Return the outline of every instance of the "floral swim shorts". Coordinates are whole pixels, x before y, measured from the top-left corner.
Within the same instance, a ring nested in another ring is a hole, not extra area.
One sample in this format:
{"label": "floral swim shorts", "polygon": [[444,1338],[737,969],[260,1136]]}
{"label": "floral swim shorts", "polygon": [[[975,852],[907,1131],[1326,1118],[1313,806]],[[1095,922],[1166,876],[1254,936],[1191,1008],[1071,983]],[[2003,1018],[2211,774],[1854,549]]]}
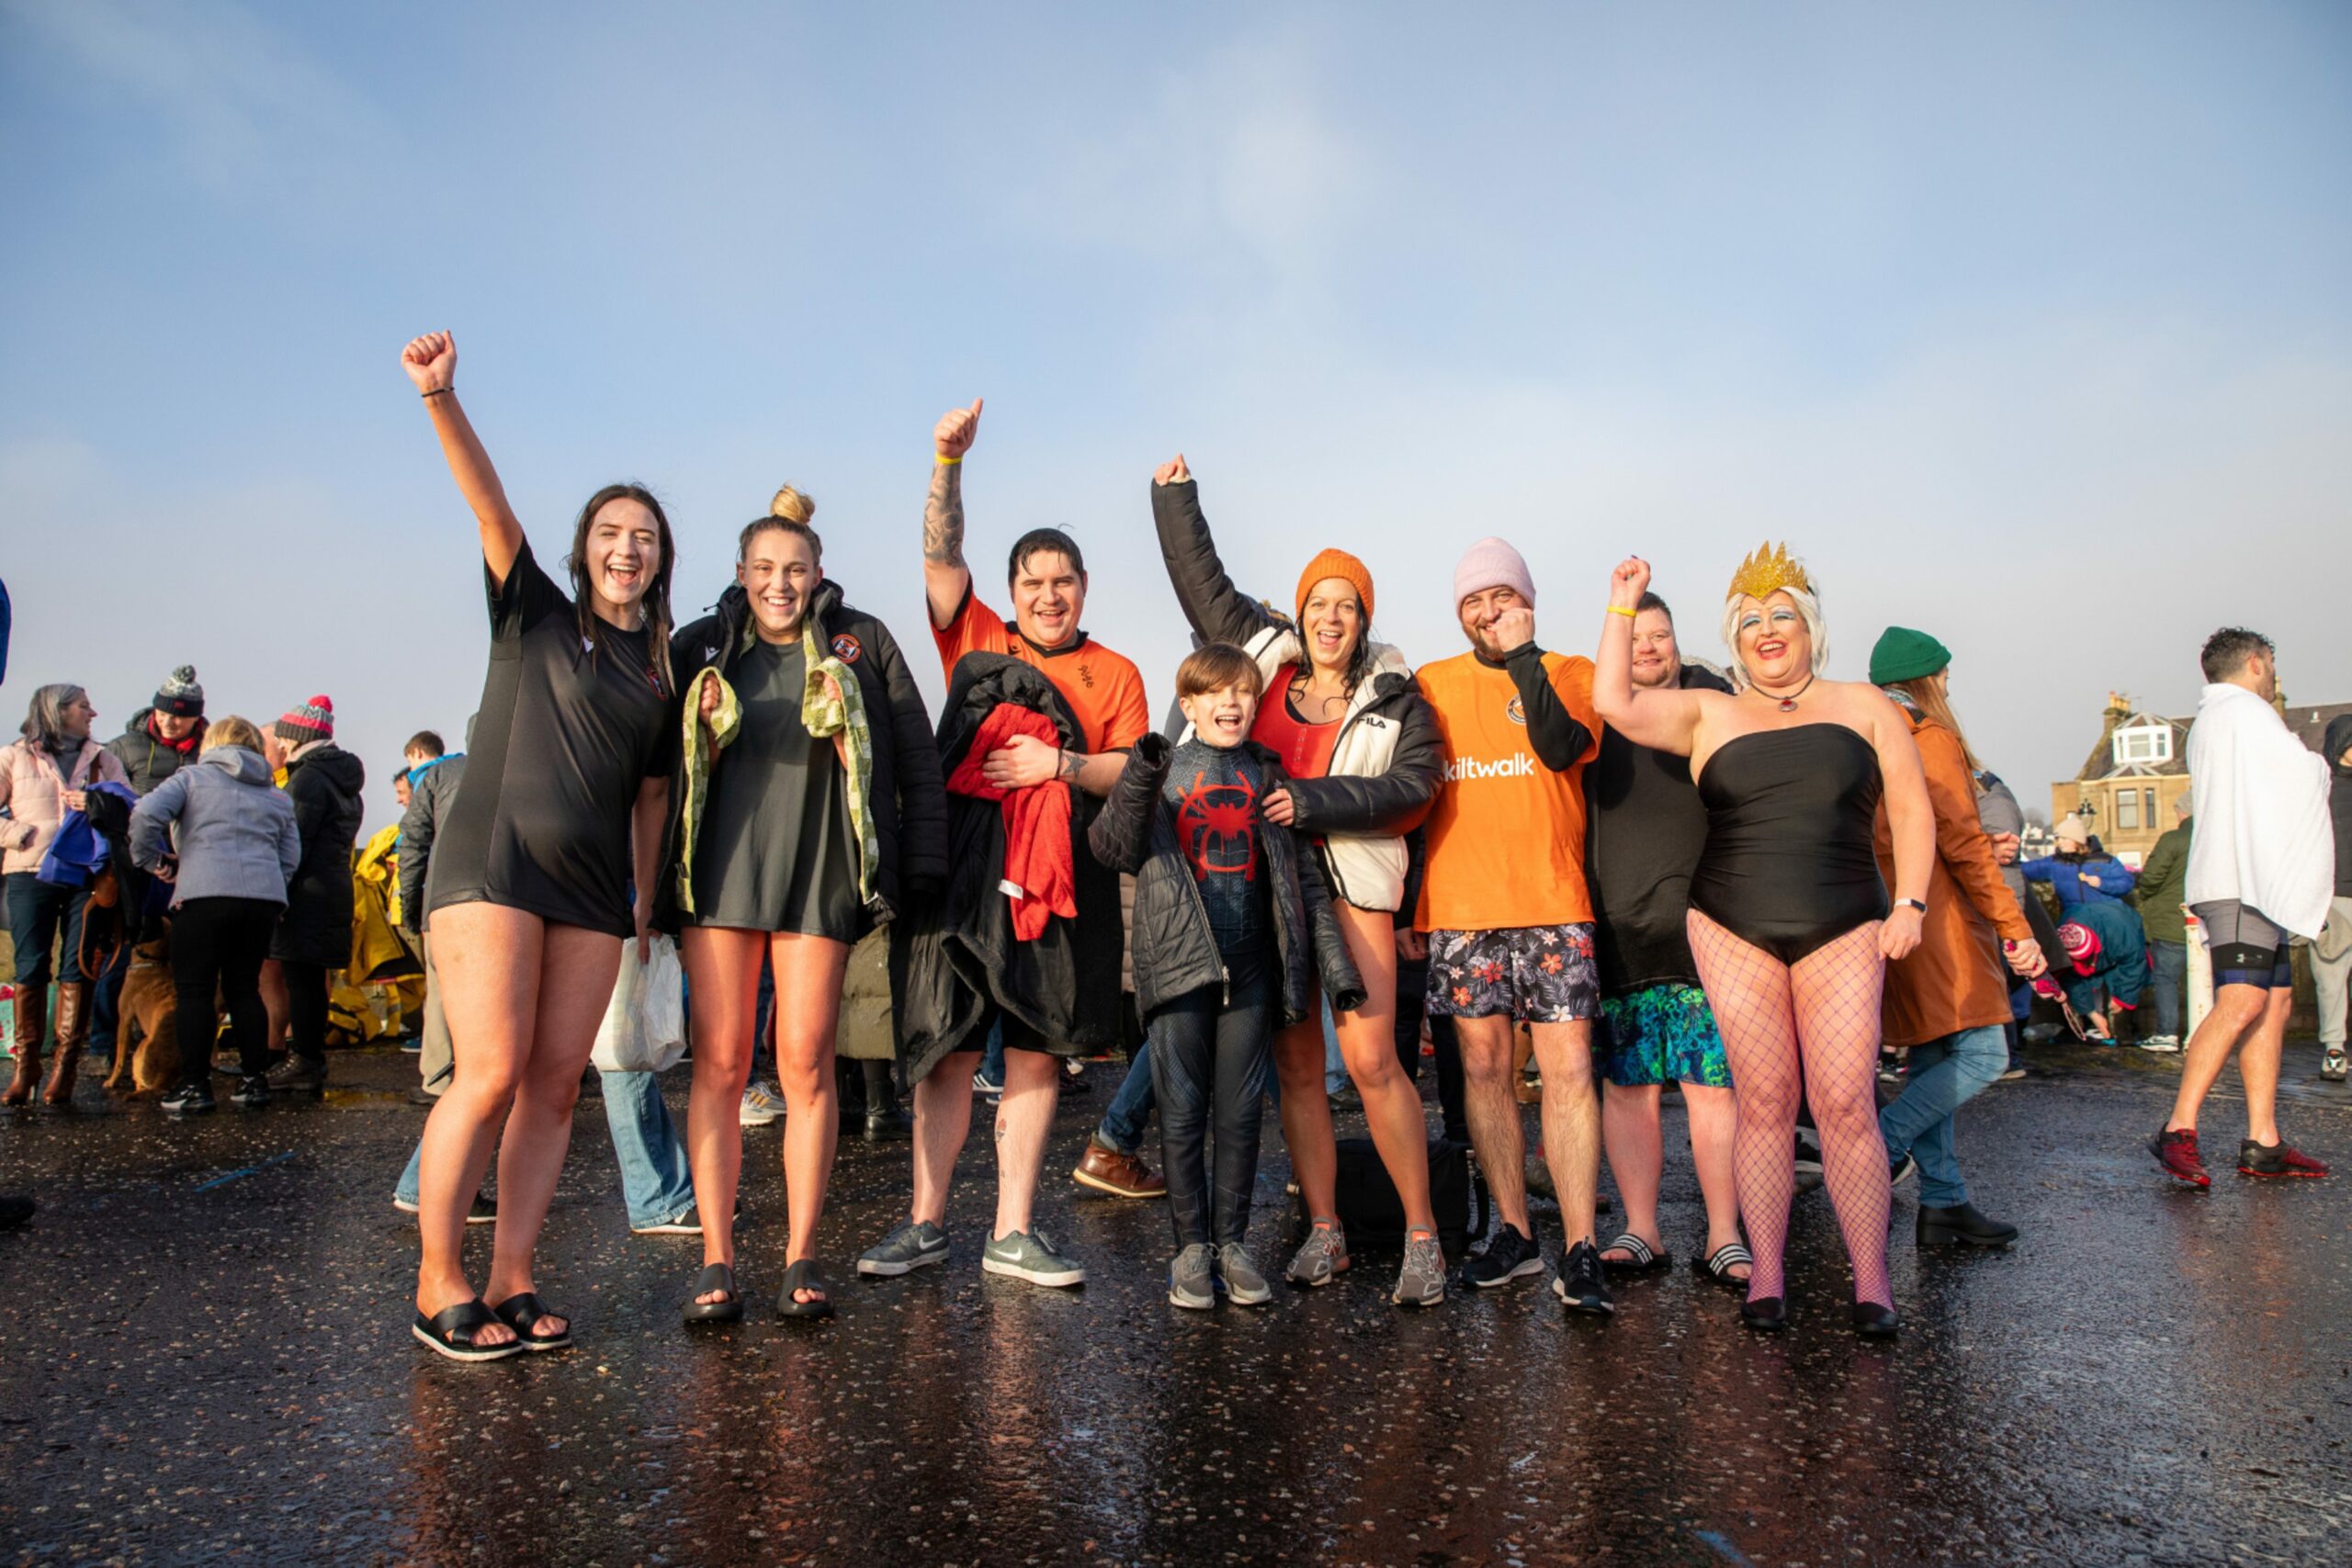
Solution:
{"label": "floral swim shorts", "polygon": [[1662,1085],[1668,1080],[1726,1089],[1732,1086],[1722,1039],[1709,1003],[1700,987],[1682,983],[1665,983],[1602,1001],[1602,1021],[1596,1033],[1594,1058],[1597,1071],[1606,1082],[1623,1087]]}
{"label": "floral swim shorts", "polygon": [[1430,933],[1428,1010],[1432,1016],[1475,1018],[1505,1015],[1518,1021],[1551,1023],[1594,1019],[1600,1012],[1593,925],[1588,922],[1484,931],[1434,931]]}

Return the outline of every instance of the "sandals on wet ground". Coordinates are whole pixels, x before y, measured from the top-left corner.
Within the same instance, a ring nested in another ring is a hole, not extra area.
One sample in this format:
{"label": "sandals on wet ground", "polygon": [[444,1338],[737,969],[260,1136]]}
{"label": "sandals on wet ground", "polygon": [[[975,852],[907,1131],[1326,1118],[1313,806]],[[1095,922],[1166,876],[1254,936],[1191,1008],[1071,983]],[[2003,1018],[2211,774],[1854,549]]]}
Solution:
{"label": "sandals on wet ground", "polygon": [[429,1319],[419,1311],[413,1325],[413,1335],[424,1345],[447,1359],[466,1362],[495,1360],[521,1353],[525,1348],[517,1339],[496,1345],[478,1346],[473,1342],[478,1332],[497,1323],[500,1319],[478,1298],[452,1305]]}
{"label": "sandals on wet ground", "polygon": [[1710,1277],[1713,1282],[1725,1288],[1745,1290],[1748,1280],[1732,1275],[1728,1270],[1739,1264],[1747,1264],[1753,1268],[1754,1260],[1749,1249],[1743,1243],[1734,1242],[1720,1247],[1702,1260],[1694,1260],[1694,1267]]}
{"label": "sandals on wet ground", "polygon": [[[689,1325],[713,1323],[730,1324],[741,1322],[743,1316],[743,1305],[729,1266],[722,1262],[705,1266],[695,1279],[689,1301],[683,1312],[684,1320]],[[724,1299],[707,1303],[695,1298],[719,1292],[724,1292]]]}
{"label": "sandals on wet ground", "polygon": [[[1621,1234],[1602,1247],[1601,1267],[1608,1272],[1628,1274],[1646,1274],[1668,1268],[1672,1261],[1670,1254],[1654,1249],[1641,1238],[1630,1232]],[[1622,1251],[1631,1255],[1625,1259],[1613,1259],[1604,1255],[1613,1251]]]}
{"label": "sandals on wet ground", "polygon": [[[776,1316],[787,1318],[820,1319],[832,1317],[834,1310],[829,1288],[813,1259],[805,1258],[787,1266],[775,1307]],[[820,1299],[803,1302],[796,1299],[796,1292],[803,1291],[822,1292]]]}
{"label": "sandals on wet ground", "polygon": [[497,1316],[514,1329],[524,1349],[533,1352],[561,1350],[572,1347],[573,1341],[568,1318],[564,1328],[560,1334],[538,1336],[533,1333],[534,1326],[543,1318],[564,1315],[553,1313],[532,1292],[523,1292],[508,1299],[493,1309]]}

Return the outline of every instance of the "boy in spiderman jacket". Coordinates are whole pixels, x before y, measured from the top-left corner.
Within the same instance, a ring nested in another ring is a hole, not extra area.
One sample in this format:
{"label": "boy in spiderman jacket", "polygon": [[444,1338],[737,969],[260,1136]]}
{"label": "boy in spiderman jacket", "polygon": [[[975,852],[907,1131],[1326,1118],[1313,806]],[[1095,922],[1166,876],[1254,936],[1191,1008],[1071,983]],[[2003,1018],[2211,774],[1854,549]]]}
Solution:
{"label": "boy in spiderman jacket", "polygon": [[1136,875],[1131,945],[1137,1009],[1149,1036],[1170,1207],[1179,1250],[1170,1270],[1170,1301],[1178,1307],[1208,1309],[1221,1288],[1235,1304],[1262,1304],[1272,1292],[1243,1247],[1258,1160],[1261,1106],[1273,1032],[1307,1016],[1317,981],[1337,1009],[1361,1007],[1365,990],[1336,922],[1317,854],[1291,831],[1287,778],[1274,752],[1250,739],[1263,689],[1256,661],[1232,644],[1209,643],[1180,665],[1176,687],[1188,728],[1175,747],[1150,736],[1133,750],[1127,766],[1153,771],[1160,807],[1118,840],[1110,814],[1098,818],[1089,841],[1097,860]]}

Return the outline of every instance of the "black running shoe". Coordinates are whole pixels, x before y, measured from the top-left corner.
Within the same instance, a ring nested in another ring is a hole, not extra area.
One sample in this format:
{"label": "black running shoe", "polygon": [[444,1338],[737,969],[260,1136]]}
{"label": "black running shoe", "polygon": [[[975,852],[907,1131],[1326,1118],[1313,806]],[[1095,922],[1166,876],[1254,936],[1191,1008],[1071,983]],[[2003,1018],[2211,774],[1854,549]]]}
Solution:
{"label": "black running shoe", "polygon": [[1607,1315],[1614,1313],[1614,1303],[1605,1280],[1599,1248],[1589,1240],[1582,1240],[1572,1246],[1554,1283],[1554,1292],[1571,1311]]}
{"label": "black running shoe", "polygon": [[270,1098],[270,1089],[265,1077],[259,1074],[241,1077],[230,1096],[232,1102],[241,1107],[253,1108],[266,1104]]}
{"label": "black running shoe", "polygon": [[160,1101],[161,1109],[167,1113],[176,1115],[212,1112],[216,1108],[216,1102],[209,1085],[192,1085],[180,1088]]}
{"label": "black running shoe", "polygon": [[1516,1280],[1542,1273],[1544,1266],[1534,1240],[1504,1222],[1481,1251],[1465,1260],[1461,1271],[1464,1283],[1478,1288],[1496,1288]]}

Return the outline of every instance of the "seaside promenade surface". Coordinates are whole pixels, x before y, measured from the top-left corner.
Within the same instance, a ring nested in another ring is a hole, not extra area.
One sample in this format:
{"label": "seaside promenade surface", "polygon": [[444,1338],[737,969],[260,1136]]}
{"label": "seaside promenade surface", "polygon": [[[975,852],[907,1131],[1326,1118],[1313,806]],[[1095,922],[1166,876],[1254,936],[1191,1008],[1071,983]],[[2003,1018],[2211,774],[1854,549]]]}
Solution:
{"label": "seaside promenade surface", "polygon": [[[1676,1101],[1668,1100],[1666,1230],[1677,1269],[1620,1285],[1614,1322],[1568,1321],[1543,1285],[1455,1296],[1418,1315],[1386,1304],[1395,1258],[1367,1251],[1335,1288],[1200,1315],[1166,1304],[1164,1212],[1080,1192],[1063,1179],[1115,1075],[1063,1104],[1040,1218],[1091,1271],[1084,1290],[1059,1294],[978,1274],[992,1192],[981,1111],[952,1217],[953,1262],[897,1282],[859,1281],[850,1265],[906,1202],[909,1147],[843,1143],[820,1251],[842,1311],[814,1328],[767,1317],[782,1269],[780,1126],[748,1134],[741,1280],[754,1311],[744,1326],[690,1337],[676,1315],[701,1255],[696,1240],[629,1235],[599,1103],[588,1097],[540,1259],[541,1293],[575,1315],[577,1351],[469,1368],[435,1359],[409,1338],[413,1229],[388,1198],[424,1114],[409,1100],[414,1060],[391,1051],[338,1054],[328,1101],[169,1123],[151,1106],[114,1110],[85,1082],[82,1114],[0,1117],[0,1176],[43,1208],[0,1252],[0,1562],[1614,1563],[2177,1563],[2339,1562],[2352,1526],[2352,1214],[2346,1180],[2256,1185],[2228,1173],[2240,1111],[2226,1085],[2206,1117],[2213,1191],[2172,1190],[2141,1147],[2168,1104],[2173,1066],[2130,1051],[2041,1053],[2048,1076],[1994,1087],[1962,1114],[1962,1151],[1977,1201],[2025,1229],[2014,1252],[1922,1257],[1911,1243],[1913,1189],[1897,1190],[1893,1261],[1904,1337],[1893,1347],[1860,1342],[1845,1326],[1843,1258],[1825,1196],[1800,1198],[1792,1249],[1793,1331],[1759,1339],[1686,1264],[1702,1231]],[[2308,1040],[2290,1046],[2282,1116],[2291,1136],[2342,1171],[2352,1166],[2352,1095],[2319,1081]],[[1269,1271],[1283,1259],[1284,1163],[1271,1116],[1254,1245]],[[682,1120],[685,1074],[666,1086]]]}

